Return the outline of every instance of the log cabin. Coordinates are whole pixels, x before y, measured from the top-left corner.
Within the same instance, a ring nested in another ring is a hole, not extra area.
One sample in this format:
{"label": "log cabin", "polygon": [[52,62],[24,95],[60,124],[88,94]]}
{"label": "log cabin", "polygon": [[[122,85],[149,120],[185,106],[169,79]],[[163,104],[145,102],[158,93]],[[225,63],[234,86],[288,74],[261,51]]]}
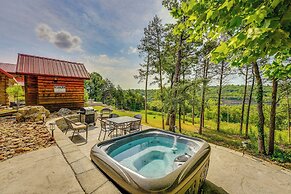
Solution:
{"label": "log cabin", "polygon": [[84,81],[90,78],[88,73],[84,65],[80,63],[72,62],[61,60],[37,56],[28,55],[24,54],[18,54],[18,57],[16,69],[16,73],[24,76],[25,92],[25,105],[41,105],[48,109],[52,111],[56,111],[62,108],[77,109],[84,106]]}
{"label": "log cabin", "polygon": [[10,103],[8,93],[7,95],[6,89],[10,86],[11,86],[16,83],[16,81],[13,76],[1,68],[0,69],[0,105],[3,106],[9,106]]}
{"label": "log cabin", "polygon": [[24,76],[22,75],[17,75],[16,72],[16,64],[6,63],[0,63],[0,68],[13,76],[17,82],[17,84],[21,85],[24,91]]}

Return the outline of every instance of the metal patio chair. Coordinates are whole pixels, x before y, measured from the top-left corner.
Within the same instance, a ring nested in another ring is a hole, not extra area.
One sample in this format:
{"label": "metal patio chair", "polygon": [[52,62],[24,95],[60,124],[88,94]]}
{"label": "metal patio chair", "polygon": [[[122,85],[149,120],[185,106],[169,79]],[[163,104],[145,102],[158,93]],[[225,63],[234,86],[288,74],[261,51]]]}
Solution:
{"label": "metal patio chair", "polygon": [[114,133],[115,127],[111,124],[106,121],[107,120],[102,120],[100,121],[101,125],[101,128],[99,133],[98,140],[100,140],[101,134],[103,131],[104,133],[103,140],[105,139],[106,135],[106,133],[108,133],[108,137],[113,131]]}
{"label": "metal patio chair", "polygon": [[133,133],[141,130],[141,123],[142,115],[140,114],[138,114],[133,117],[140,120],[129,123],[129,127],[124,130],[126,135],[127,131],[129,133]]}
{"label": "metal patio chair", "polygon": [[114,113],[111,113],[109,116],[109,118],[115,118],[119,117],[119,115]]}
{"label": "metal patio chair", "polygon": [[104,108],[100,111],[99,118],[100,121],[105,119],[106,121],[107,117],[108,119],[113,110],[107,107],[105,108]]}
{"label": "metal patio chair", "polygon": [[136,121],[132,123],[131,130],[136,131],[140,131],[142,128],[141,122],[142,118],[142,115],[140,114],[136,114],[138,115],[134,115],[134,118],[139,119],[139,121]]}
{"label": "metal patio chair", "polygon": [[128,122],[130,123],[124,123],[118,126],[118,129],[122,132],[121,135],[123,132],[124,135],[128,133],[129,131],[130,133],[131,128],[130,130],[132,122]]}
{"label": "metal patio chair", "polygon": [[79,135],[80,130],[85,130],[86,132],[86,143],[88,140],[88,125],[80,122],[74,122],[66,117],[63,117],[65,121],[68,126],[68,128],[66,130],[65,134],[67,134],[69,128],[70,129],[74,132],[73,133],[71,139],[72,141],[73,139],[76,131],[77,131]]}

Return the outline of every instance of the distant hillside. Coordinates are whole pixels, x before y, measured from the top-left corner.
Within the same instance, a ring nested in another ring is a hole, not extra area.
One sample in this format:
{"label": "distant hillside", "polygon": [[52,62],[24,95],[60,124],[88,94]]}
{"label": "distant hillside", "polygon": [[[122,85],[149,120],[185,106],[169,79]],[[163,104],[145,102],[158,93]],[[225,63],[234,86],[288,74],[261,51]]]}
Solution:
{"label": "distant hillside", "polygon": [[[236,104],[241,104],[241,103],[243,96],[244,86],[242,85],[225,85],[224,87],[223,85],[222,96],[222,103],[225,104],[231,104],[235,105]],[[218,86],[209,86],[208,89],[207,94],[207,98],[216,101],[216,100],[218,96]],[[271,96],[271,90],[272,90],[271,86],[264,86],[264,100],[266,103],[270,102]],[[158,98],[159,89],[152,89],[148,91],[148,98],[149,102],[153,100]],[[144,97],[145,92],[144,90],[140,89],[136,89],[134,90],[140,92]],[[248,93],[249,95],[250,86],[248,88]],[[255,99],[255,95],[253,95],[253,100]],[[257,88],[254,88],[254,92],[256,92],[255,89]]]}
{"label": "distant hillside", "polygon": [[[244,86],[242,85],[225,85],[227,86],[223,86],[222,95],[222,101],[226,103],[227,104],[240,104],[243,98]],[[218,95],[218,86],[210,86],[208,92],[209,98],[214,99],[216,100]],[[271,86],[264,86],[264,100],[265,102],[269,102],[271,99],[271,90],[272,90]],[[247,97],[250,91],[250,87],[249,85],[247,95]],[[256,88],[254,88],[254,93],[256,92]],[[253,100],[255,99],[255,95],[253,95]]]}

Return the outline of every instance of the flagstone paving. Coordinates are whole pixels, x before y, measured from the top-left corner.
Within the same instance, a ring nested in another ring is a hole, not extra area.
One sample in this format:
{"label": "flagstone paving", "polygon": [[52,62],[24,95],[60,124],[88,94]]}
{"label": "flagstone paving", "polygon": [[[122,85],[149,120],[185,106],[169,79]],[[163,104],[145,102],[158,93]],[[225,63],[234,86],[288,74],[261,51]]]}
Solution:
{"label": "flagstone paving", "polygon": [[7,160],[0,163],[0,194],[14,194],[37,193],[84,193],[75,176],[72,170],[65,160],[61,152],[57,146],[53,146],[41,149],[20,155]]}
{"label": "flagstone paving", "polygon": [[[211,144],[211,152],[210,165],[207,177],[206,188],[205,187],[206,193],[212,193],[214,192],[221,193],[254,194],[286,194],[291,194],[291,172],[279,166],[255,158],[251,156],[234,151],[230,149]],[[73,141],[86,156],[90,159],[90,150],[92,146],[98,142],[99,126],[95,130],[92,126],[89,131],[89,138],[87,143],[85,145],[85,133],[81,133],[81,135],[76,137]],[[143,126],[143,129],[151,128],[147,126]],[[68,132],[67,136],[69,136],[73,133]]]}
{"label": "flagstone paving", "polygon": [[[96,128],[90,126],[88,143],[84,140],[85,134],[84,132],[74,138],[72,143],[68,138],[73,133],[69,131],[65,136],[58,128],[55,132],[55,137],[57,145],[20,155],[2,162],[0,162],[0,193],[77,193],[120,193],[116,188],[98,169],[90,160],[90,150],[93,145],[99,142],[98,138],[100,127],[98,124]],[[260,194],[276,193],[284,194],[291,193],[291,172],[278,166],[232,150],[211,144],[211,160],[204,193],[236,193],[241,194],[245,193],[249,194],[253,193]],[[143,125],[143,129],[150,128]]]}

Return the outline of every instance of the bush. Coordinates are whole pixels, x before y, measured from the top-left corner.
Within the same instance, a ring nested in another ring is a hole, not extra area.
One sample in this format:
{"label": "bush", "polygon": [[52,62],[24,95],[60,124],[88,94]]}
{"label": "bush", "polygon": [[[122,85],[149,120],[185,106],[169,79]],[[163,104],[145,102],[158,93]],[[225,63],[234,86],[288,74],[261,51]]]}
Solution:
{"label": "bush", "polygon": [[8,92],[9,97],[13,98],[15,102],[16,100],[18,103],[19,98],[23,96],[24,94],[24,92],[21,85],[15,85],[8,87],[6,90],[7,94]]}
{"label": "bush", "polygon": [[89,95],[86,89],[84,89],[84,101],[87,102],[89,98]]}
{"label": "bush", "polygon": [[162,107],[163,105],[161,101],[159,100],[155,100],[148,103],[148,105],[149,109],[153,111],[156,111],[161,112],[162,111]]}

